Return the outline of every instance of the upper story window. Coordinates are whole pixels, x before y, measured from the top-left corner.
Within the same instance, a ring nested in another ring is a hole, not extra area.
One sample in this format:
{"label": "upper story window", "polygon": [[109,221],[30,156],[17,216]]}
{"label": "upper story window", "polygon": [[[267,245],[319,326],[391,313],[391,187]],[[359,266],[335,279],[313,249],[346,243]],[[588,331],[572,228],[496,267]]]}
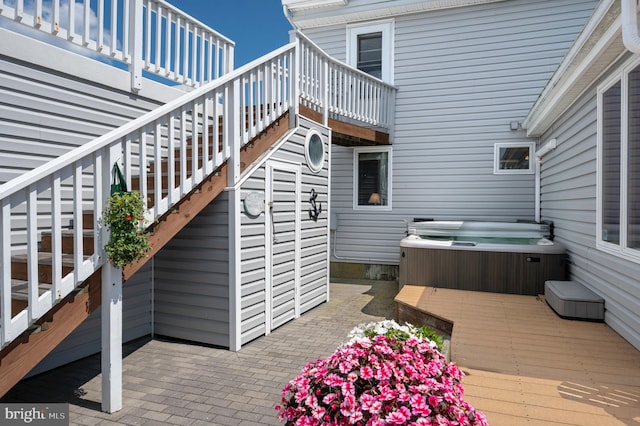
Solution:
{"label": "upper story window", "polygon": [[531,174],[535,171],[533,166],[534,162],[534,142],[529,143],[496,143],[494,146],[494,174]]}
{"label": "upper story window", "polygon": [[366,148],[354,148],[354,209],[391,209],[391,147],[368,147]]}
{"label": "upper story window", "polygon": [[598,89],[598,168],[597,191],[597,248],[640,263],[640,67],[637,60],[628,64]]}
{"label": "upper story window", "polygon": [[375,32],[377,33],[358,34],[357,39],[357,68],[373,76],[382,79],[382,32]]}
{"label": "upper story window", "polygon": [[372,23],[352,25],[347,26],[347,63],[384,81],[393,84],[393,20],[386,20]]}

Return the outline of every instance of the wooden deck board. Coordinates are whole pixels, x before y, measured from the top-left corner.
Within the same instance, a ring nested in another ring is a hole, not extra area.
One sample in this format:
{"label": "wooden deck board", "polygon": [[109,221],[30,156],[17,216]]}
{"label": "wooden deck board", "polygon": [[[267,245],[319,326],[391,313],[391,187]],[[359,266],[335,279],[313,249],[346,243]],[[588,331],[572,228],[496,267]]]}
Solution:
{"label": "wooden deck board", "polygon": [[605,324],[560,319],[547,305],[542,297],[499,294],[413,286],[404,286],[396,298],[396,302],[414,307],[454,323],[451,344],[451,357],[466,373],[464,384],[466,400],[486,414],[491,425],[584,425],[588,424],[607,425],[640,424],[640,353]]}

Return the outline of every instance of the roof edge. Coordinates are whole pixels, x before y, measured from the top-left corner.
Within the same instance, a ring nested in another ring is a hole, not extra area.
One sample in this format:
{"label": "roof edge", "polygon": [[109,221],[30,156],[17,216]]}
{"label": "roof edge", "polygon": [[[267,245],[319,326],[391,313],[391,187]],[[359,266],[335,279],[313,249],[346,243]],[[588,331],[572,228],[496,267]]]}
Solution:
{"label": "roof edge", "polygon": [[[359,4],[353,0],[282,0],[283,6],[290,14],[291,20],[295,27],[301,29],[312,28],[372,20],[428,11],[478,5],[490,3],[502,2],[507,0],[406,0],[398,2],[384,1],[373,4],[363,2]],[[296,3],[300,3],[300,7],[294,7]]]}
{"label": "roof edge", "polygon": [[523,127],[527,129],[527,135],[534,137],[540,136],[550,128],[557,118],[603,74],[615,60],[627,52],[621,42],[621,28],[620,3],[615,0],[602,0],[594,11],[591,17],[574,43],[530,110],[523,123]]}

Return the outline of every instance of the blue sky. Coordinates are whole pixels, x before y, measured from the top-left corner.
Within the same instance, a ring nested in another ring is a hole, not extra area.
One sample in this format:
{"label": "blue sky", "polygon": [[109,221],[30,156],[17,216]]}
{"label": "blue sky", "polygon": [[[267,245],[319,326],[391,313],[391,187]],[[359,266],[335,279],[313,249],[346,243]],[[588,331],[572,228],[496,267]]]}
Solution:
{"label": "blue sky", "polygon": [[283,14],[281,0],[169,0],[167,1],[235,42],[235,67],[237,68],[288,43],[289,39],[288,33],[291,28],[290,24]]}

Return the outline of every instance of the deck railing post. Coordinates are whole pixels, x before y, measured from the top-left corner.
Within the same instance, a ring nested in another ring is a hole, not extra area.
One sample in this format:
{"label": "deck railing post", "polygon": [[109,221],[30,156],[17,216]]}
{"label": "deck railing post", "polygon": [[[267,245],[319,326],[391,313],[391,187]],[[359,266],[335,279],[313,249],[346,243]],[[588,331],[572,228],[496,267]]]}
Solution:
{"label": "deck railing post", "polygon": [[[7,343],[13,340],[15,337],[12,331],[11,322],[12,315],[11,302],[11,268],[7,267],[0,268],[0,343],[2,347]],[[0,264],[5,265],[9,265],[11,261],[11,208],[9,199],[4,199],[0,201]]]}
{"label": "deck railing post", "polygon": [[[104,412],[111,413],[118,411],[122,408],[122,268],[115,268],[108,260],[102,265],[101,280],[102,285],[101,298],[101,332],[102,352],[101,357],[102,379],[102,402],[101,407]],[[102,186],[103,194],[110,194],[111,167],[114,162],[119,160],[121,156],[121,145],[118,143],[111,146],[103,157],[102,171],[103,181]],[[103,228],[103,241],[107,241],[110,233]],[[102,212],[95,212],[96,216]],[[101,256],[106,257],[104,251]]]}
{"label": "deck railing post", "polygon": [[322,74],[320,79],[321,89],[321,94],[323,125],[328,127],[329,109],[330,104],[329,93],[329,61],[322,57]]}
{"label": "deck railing post", "polygon": [[226,134],[226,139],[230,145],[229,156],[227,163],[227,181],[229,202],[228,215],[228,225],[229,281],[230,285],[229,296],[229,350],[238,351],[241,347],[241,313],[239,307],[241,297],[240,292],[241,287],[240,248],[240,223],[241,189],[235,187],[240,177],[240,149],[245,131],[242,116],[245,112],[241,96],[244,96],[241,89],[244,84],[244,76],[238,76],[229,84],[227,94],[225,101],[228,105],[225,111],[225,124],[223,130]]}
{"label": "deck railing post", "polygon": [[293,55],[291,55],[292,61],[289,72],[290,90],[290,97],[289,106],[290,110],[289,117],[290,127],[293,128],[297,126],[297,121],[299,110],[301,85],[300,66],[302,44],[300,39],[296,30],[292,30],[290,33],[290,42],[296,43]]}
{"label": "deck railing post", "polygon": [[136,92],[140,91],[142,87],[143,50],[143,7],[142,0],[130,0],[129,21],[129,52],[130,58],[129,71],[131,75],[131,89]]}
{"label": "deck railing post", "polygon": [[238,77],[231,82],[229,90],[231,91],[225,99],[229,104],[225,112],[225,118],[226,122],[224,127],[224,131],[227,135],[227,139],[230,146],[229,158],[227,162],[227,186],[234,187],[240,177],[240,149],[242,142],[242,133],[245,129],[241,129],[241,116],[242,112],[241,91],[241,87],[242,77]]}
{"label": "deck railing post", "polygon": [[230,44],[227,44],[227,50],[225,66],[224,74],[226,74],[234,70],[235,63],[234,62],[234,46]]}
{"label": "deck railing post", "polygon": [[396,94],[396,90],[392,89],[387,89],[388,93],[388,96],[386,96],[387,102],[385,122],[389,132],[389,140],[392,141],[394,140],[395,126],[395,116]]}

